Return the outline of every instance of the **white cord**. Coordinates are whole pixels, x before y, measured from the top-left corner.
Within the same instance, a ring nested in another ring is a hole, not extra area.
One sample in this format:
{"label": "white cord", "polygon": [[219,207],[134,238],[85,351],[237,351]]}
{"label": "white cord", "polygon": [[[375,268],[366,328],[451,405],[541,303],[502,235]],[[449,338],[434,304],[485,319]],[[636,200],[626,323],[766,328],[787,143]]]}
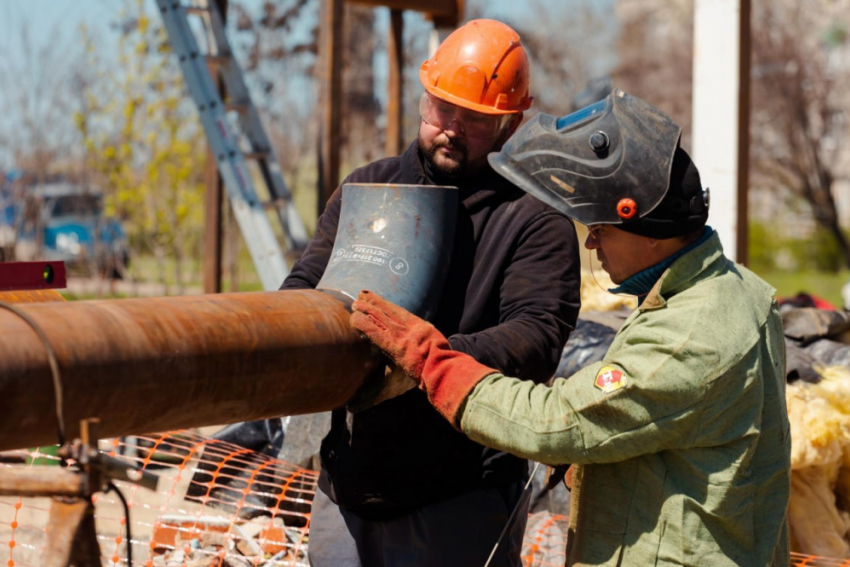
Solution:
{"label": "white cord", "polygon": [[521,505],[537,471],[541,464],[537,462],[528,480],[505,525],[493,549],[484,566],[485,567],[489,567],[497,551],[500,544],[509,528]]}

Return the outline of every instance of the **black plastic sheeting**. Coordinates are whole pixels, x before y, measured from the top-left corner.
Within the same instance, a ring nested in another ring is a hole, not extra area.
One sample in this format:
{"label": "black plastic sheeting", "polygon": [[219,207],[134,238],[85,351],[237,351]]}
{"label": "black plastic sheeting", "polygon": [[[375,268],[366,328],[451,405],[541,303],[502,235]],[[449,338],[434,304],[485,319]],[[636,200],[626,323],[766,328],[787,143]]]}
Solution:
{"label": "black plastic sheeting", "polygon": [[820,379],[817,367],[837,366],[850,368],[850,345],[835,340],[850,331],[850,311],[837,311],[807,307],[792,307],[786,304],[781,308],[786,344],[786,378],[789,383],[799,379],[816,384]]}
{"label": "black plastic sheeting", "polygon": [[[228,456],[212,453],[199,460],[198,466],[185,496],[185,500],[198,502],[233,513],[238,513],[241,518],[246,519],[269,514],[268,509],[274,509],[279,491],[269,492],[269,485],[275,482],[273,477],[253,474],[252,467],[246,465],[255,462],[258,467],[264,462],[257,455],[277,456],[284,441],[284,429],[281,417],[263,420],[230,424],[214,434],[210,438],[249,449],[253,452],[234,458],[233,454]],[[300,516],[290,516],[284,512],[283,517],[287,525],[296,525],[304,521]],[[257,484],[253,492],[245,496],[243,491],[251,479]],[[213,477],[213,471],[220,471]],[[306,510],[293,510],[301,513]]]}
{"label": "black plastic sheeting", "polygon": [[[529,508],[529,513],[535,513],[543,511],[557,511],[564,514],[569,514],[571,493],[563,482],[563,476],[566,471],[565,467],[550,471],[548,467],[542,464],[534,471],[536,463],[530,462],[530,471],[534,473],[532,480]],[[550,479],[549,474],[556,475],[555,479]]]}
{"label": "black plastic sheeting", "polygon": [[249,449],[256,452],[276,457],[283,443],[284,437],[284,430],[281,417],[270,419],[247,422],[241,422],[228,425],[211,436],[211,438]]}
{"label": "black plastic sheeting", "polygon": [[799,346],[793,341],[786,338],[786,381],[790,383],[799,380],[811,383],[816,383],[820,381],[820,376],[814,367],[818,362],[814,356],[805,349]]}
{"label": "black plastic sheeting", "polygon": [[785,338],[796,341],[803,347],[815,341],[825,338],[836,337],[850,330],[850,311],[837,311],[805,307],[799,308],[789,307],[785,305],[781,309]]}
{"label": "black plastic sheeting", "polygon": [[624,319],[624,315],[611,314],[591,313],[581,313],[576,326],[562,352],[561,358],[554,377],[568,377],[587,365],[600,361],[604,357]]}
{"label": "black plastic sheeting", "polygon": [[812,343],[806,347],[806,351],[816,360],[820,363],[826,366],[838,366],[850,368],[850,345],[845,344],[827,339],[822,339]]}

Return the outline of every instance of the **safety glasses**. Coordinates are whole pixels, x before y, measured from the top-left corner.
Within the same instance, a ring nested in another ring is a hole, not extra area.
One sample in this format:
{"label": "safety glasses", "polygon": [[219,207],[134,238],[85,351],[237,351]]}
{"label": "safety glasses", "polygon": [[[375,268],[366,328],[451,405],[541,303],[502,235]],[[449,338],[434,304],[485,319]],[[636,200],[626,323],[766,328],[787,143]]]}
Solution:
{"label": "safety glasses", "polygon": [[451,129],[453,123],[457,121],[457,128],[466,136],[471,138],[488,139],[497,137],[501,132],[510,119],[511,115],[490,115],[468,110],[441,100],[425,92],[420,99],[419,109],[422,120],[428,124],[442,130]]}
{"label": "safety glasses", "polygon": [[588,231],[589,236],[598,242],[601,241],[603,235],[608,227],[605,225],[598,225],[588,226],[586,227]]}

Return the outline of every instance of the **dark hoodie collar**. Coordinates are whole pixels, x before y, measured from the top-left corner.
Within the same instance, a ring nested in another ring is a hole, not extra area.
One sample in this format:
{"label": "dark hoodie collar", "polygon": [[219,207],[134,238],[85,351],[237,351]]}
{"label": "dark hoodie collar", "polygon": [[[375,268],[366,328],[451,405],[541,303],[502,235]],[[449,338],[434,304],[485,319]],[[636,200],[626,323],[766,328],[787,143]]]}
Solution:
{"label": "dark hoodie collar", "polygon": [[481,172],[467,178],[453,178],[444,176],[433,170],[419,148],[418,140],[415,140],[408,148],[402,157],[402,166],[405,171],[405,182],[453,186],[458,187],[461,200],[468,209],[497,196],[503,199],[509,194],[514,192],[521,193],[519,189],[497,173],[488,164]]}
{"label": "dark hoodie collar", "polygon": [[414,140],[401,156],[401,182],[408,184],[416,184],[420,185],[429,184],[433,184],[428,178],[425,173],[419,151],[418,140]]}

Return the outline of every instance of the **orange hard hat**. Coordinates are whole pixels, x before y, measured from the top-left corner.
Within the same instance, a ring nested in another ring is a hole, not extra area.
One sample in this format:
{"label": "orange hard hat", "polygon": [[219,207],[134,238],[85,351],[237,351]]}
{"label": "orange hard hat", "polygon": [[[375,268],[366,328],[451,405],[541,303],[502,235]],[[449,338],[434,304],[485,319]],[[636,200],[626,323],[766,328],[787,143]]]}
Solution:
{"label": "orange hard hat", "polygon": [[494,20],[478,19],[469,22],[452,33],[443,41],[432,58],[423,63],[420,70],[420,80],[427,91],[434,96],[461,107],[486,114],[497,115],[516,113],[528,109],[533,101],[529,94],[529,65],[527,56],[518,34],[506,24]]}

